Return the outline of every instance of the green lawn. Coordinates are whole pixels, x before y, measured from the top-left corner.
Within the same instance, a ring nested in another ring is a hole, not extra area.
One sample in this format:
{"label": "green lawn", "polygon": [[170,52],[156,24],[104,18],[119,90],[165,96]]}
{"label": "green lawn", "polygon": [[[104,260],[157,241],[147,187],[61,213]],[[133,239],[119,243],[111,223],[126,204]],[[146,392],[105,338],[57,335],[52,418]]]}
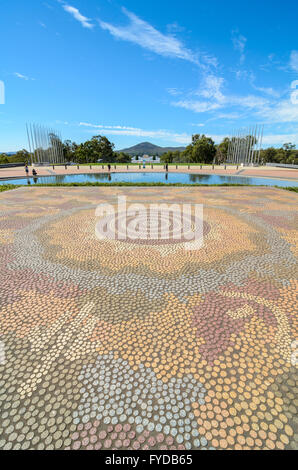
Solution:
{"label": "green lawn", "polygon": [[[98,183],[100,182],[77,183],[64,183],[42,184],[35,184],[34,186],[22,185],[0,185],[0,192],[6,191],[14,189],[21,187],[28,187],[32,188],[37,187],[80,187],[89,186],[98,187],[113,186],[118,187],[122,186],[143,187],[152,187],[156,186],[165,187],[206,187],[210,186],[215,187],[231,187],[248,186],[261,187],[256,185],[234,184],[227,183],[219,184],[189,184],[175,183],[171,184],[163,183],[142,183],[124,182],[120,182]],[[287,187],[269,186],[265,187],[274,187],[298,193],[298,187]]]}

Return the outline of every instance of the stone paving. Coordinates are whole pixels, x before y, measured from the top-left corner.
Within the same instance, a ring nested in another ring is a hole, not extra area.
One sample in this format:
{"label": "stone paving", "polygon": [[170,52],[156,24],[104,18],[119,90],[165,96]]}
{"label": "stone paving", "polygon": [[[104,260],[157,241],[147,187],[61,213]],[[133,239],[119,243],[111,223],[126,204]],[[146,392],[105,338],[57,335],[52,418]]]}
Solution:
{"label": "stone paving", "polygon": [[[0,449],[298,449],[297,298],[297,201],[297,194],[273,188],[188,188],[143,188],[121,187],[41,188],[19,188],[0,195]],[[203,248],[187,252],[180,244],[129,244],[119,241],[100,241],[95,235],[95,208],[101,203],[116,204],[118,195],[126,195],[129,202],[199,203],[204,205],[205,235]]]}

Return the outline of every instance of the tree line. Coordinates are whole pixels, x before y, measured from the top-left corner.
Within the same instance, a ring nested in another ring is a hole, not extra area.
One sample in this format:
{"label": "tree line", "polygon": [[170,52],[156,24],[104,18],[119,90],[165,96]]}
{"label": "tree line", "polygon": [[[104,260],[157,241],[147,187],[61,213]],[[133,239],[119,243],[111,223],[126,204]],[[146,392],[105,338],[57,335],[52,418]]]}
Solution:
{"label": "tree line", "polygon": [[[114,144],[109,141],[105,136],[98,135],[85,142],[80,144],[67,140],[61,143],[63,150],[63,158],[65,163],[75,162],[79,164],[88,163],[95,163],[99,161],[103,163],[127,163],[131,162],[131,156],[125,153],[114,151]],[[196,134],[192,136],[192,142],[182,151],[168,151],[161,156],[161,163],[212,163],[219,164],[227,161],[228,151],[231,142],[228,137],[224,138],[222,142],[217,146],[211,138],[204,135]],[[275,163],[298,164],[298,151],[293,143],[286,143],[280,148],[272,148],[262,149],[260,153],[260,162],[265,163]],[[31,155],[26,149],[18,151],[14,156],[8,156],[5,154],[0,154],[0,164],[11,163],[30,163],[31,159]]]}
{"label": "tree line", "polygon": [[[213,163],[217,164],[226,163],[228,156],[228,152],[231,141],[227,136],[218,146],[211,138],[197,134],[192,137],[192,143],[183,151],[170,151],[162,155],[161,161],[165,163]],[[298,151],[293,143],[286,143],[280,148],[275,148],[271,147],[260,151],[260,162],[264,164],[267,163],[275,163],[298,164]],[[246,139],[250,138],[250,142],[252,142],[253,136],[247,136]],[[256,138],[255,140],[254,144],[257,144]]]}

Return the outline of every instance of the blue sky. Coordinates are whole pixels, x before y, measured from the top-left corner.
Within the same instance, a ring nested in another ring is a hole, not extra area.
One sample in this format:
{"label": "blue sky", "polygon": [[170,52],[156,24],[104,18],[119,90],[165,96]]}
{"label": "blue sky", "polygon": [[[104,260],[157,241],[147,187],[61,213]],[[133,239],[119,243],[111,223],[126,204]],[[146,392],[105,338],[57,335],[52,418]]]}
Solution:
{"label": "blue sky", "polygon": [[146,2],[134,0],[71,0],[67,1],[47,0],[0,0],[0,104],[1,100],[1,84],[5,86],[5,103],[0,105],[0,151],[14,151],[27,146],[25,122],[35,122],[58,129],[64,137],[80,142],[98,134],[105,135],[120,149],[144,141],[150,141],[162,146],[171,145],[176,146],[189,144],[192,133],[204,133],[213,137],[217,142],[236,129],[255,123],[265,123],[264,145],[278,146],[286,142],[298,143],[298,41],[297,28],[298,4],[296,0],[251,0],[242,2],[231,0],[185,1],[167,0]]}

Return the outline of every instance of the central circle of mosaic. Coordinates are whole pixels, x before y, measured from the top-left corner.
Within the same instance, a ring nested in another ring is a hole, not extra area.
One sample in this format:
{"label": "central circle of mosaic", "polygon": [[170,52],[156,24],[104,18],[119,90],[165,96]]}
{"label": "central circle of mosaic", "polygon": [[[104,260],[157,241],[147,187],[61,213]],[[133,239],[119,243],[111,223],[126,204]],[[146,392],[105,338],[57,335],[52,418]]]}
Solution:
{"label": "central circle of mosaic", "polygon": [[105,231],[103,234],[102,239],[121,241],[125,243],[130,243],[144,245],[157,245],[180,244],[188,243],[195,239],[196,231],[202,236],[206,236],[210,232],[210,227],[208,223],[191,214],[187,214],[181,215],[181,212],[172,212],[165,214],[153,213],[149,213],[142,217],[129,216],[126,212],[118,212],[114,215],[109,215],[101,219],[101,226],[105,227]]}

